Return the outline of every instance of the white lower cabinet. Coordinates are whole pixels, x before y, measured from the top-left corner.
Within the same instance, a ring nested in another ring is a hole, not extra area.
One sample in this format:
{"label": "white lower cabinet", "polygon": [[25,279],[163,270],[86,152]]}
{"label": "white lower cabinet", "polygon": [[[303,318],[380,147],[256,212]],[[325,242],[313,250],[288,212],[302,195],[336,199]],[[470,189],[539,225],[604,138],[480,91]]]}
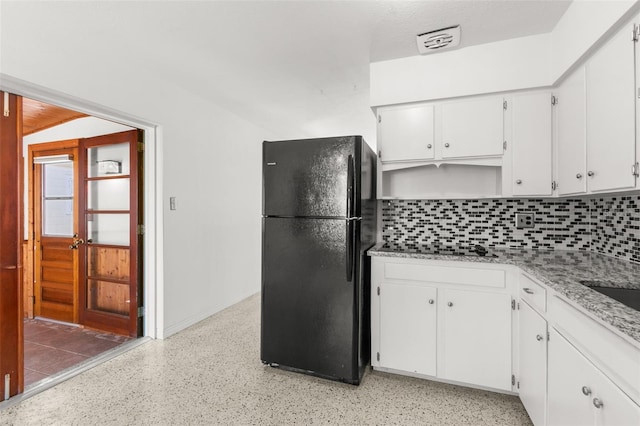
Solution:
{"label": "white lower cabinet", "polygon": [[511,296],[506,288],[504,271],[496,268],[460,267],[443,266],[443,262],[435,263],[390,259],[375,257],[372,263],[372,367],[421,375],[477,386],[510,391],[512,370],[511,355],[512,317]]}
{"label": "white lower cabinet", "polygon": [[547,386],[547,321],[525,302],[521,300],[519,310],[519,362],[518,391],[521,400],[534,425],[541,426],[545,424],[547,400],[546,396]]}
{"label": "white lower cabinet", "polygon": [[439,306],[440,312],[439,318],[438,361],[438,377],[449,380],[511,391],[511,299],[510,294],[446,289],[440,290]]}
{"label": "white lower cabinet", "polygon": [[388,368],[421,374],[435,376],[436,372],[436,340],[437,310],[436,306],[437,292],[435,288],[415,285],[384,283],[380,286],[380,332],[379,349],[376,354],[376,358],[380,354],[379,362],[381,366]]}
{"label": "white lower cabinet", "polygon": [[612,426],[636,426],[640,424],[640,408],[598,369],[565,339],[562,335],[552,328],[550,332],[548,376],[548,425],[577,426],[593,425]]}

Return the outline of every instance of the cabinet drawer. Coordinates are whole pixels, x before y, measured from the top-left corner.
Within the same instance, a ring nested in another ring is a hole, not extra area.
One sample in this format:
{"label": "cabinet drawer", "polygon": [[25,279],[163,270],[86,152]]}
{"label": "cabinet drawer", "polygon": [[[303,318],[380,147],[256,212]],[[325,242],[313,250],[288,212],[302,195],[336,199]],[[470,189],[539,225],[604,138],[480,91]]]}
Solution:
{"label": "cabinet drawer", "polygon": [[520,298],[527,301],[534,308],[542,312],[546,312],[546,288],[522,273],[520,276]]}
{"label": "cabinet drawer", "polygon": [[384,273],[385,279],[392,280],[406,280],[427,282],[432,283],[455,284],[484,287],[501,288],[505,288],[505,271],[501,270],[455,267],[414,264],[394,263],[385,263]]}
{"label": "cabinet drawer", "polygon": [[600,323],[557,296],[549,297],[548,318],[554,322],[554,327],[627,394],[637,403],[640,402],[640,348],[636,347]]}

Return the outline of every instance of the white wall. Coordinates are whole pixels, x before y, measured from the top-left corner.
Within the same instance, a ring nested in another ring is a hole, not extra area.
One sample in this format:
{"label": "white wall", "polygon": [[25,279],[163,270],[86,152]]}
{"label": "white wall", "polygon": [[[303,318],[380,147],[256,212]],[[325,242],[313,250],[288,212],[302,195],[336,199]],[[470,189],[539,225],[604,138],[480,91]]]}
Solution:
{"label": "white wall", "polygon": [[550,56],[550,38],[548,34],[544,34],[467,47],[463,49],[380,62],[370,63],[370,106],[377,106],[453,97],[543,86],[549,84]]}
{"label": "white wall", "polygon": [[596,1],[577,0],[572,3],[551,33],[519,38],[421,56],[416,56],[394,60],[370,63],[370,106],[377,106],[473,95],[504,91],[527,89],[553,86],[580,60],[591,53],[595,44],[637,11],[640,6],[640,1],[618,0]]}
{"label": "white wall", "polygon": [[[0,20],[0,73],[67,94],[159,125],[162,141],[159,154],[165,159],[160,166],[164,205],[163,246],[164,271],[163,306],[159,306],[159,337],[169,335],[260,290],[261,192],[261,141],[278,137],[200,97],[195,93],[181,89],[176,82],[159,78],[146,66],[144,52],[131,52],[126,45],[115,44],[110,35],[123,22],[100,11],[100,6],[63,3],[45,3],[2,2]],[[168,196],[177,197],[177,211],[168,211]]]}

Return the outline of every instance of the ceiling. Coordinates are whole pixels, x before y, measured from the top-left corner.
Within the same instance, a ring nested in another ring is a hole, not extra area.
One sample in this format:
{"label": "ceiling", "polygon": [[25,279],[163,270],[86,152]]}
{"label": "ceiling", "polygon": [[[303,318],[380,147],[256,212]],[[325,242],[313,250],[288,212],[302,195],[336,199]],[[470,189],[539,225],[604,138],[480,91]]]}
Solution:
{"label": "ceiling", "polygon": [[86,114],[81,113],[27,98],[23,98],[23,121],[22,125],[23,135],[28,135],[72,120],[86,116]]}
{"label": "ceiling", "polygon": [[[551,31],[569,5],[569,1],[484,0],[408,1],[266,1],[60,2],[56,6],[67,22],[72,19],[73,25],[47,21],[44,12],[35,23],[47,37],[57,36],[68,41],[65,47],[90,57],[92,51],[104,52],[111,61],[117,60],[206,99],[284,138],[360,133],[375,144],[375,119],[369,108],[369,63],[417,55],[415,34],[461,24],[461,50],[469,46]],[[37,7],[27,11],[36,19]]]}

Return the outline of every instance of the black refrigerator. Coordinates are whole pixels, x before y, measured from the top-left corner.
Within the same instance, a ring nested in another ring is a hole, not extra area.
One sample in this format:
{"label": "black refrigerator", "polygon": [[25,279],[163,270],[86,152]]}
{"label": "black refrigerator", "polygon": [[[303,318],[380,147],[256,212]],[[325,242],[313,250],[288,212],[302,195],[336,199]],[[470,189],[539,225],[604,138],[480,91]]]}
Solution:
{"label": "black refrigerator", "polygon": [[361,136],[279,141],[264,141],[263,146],[262,287],[261,334],[261,361],[266,364],[353,384],[359,384],[370,358],[370,330],[369,259],[366,252],[376,241],[376,157]]}

